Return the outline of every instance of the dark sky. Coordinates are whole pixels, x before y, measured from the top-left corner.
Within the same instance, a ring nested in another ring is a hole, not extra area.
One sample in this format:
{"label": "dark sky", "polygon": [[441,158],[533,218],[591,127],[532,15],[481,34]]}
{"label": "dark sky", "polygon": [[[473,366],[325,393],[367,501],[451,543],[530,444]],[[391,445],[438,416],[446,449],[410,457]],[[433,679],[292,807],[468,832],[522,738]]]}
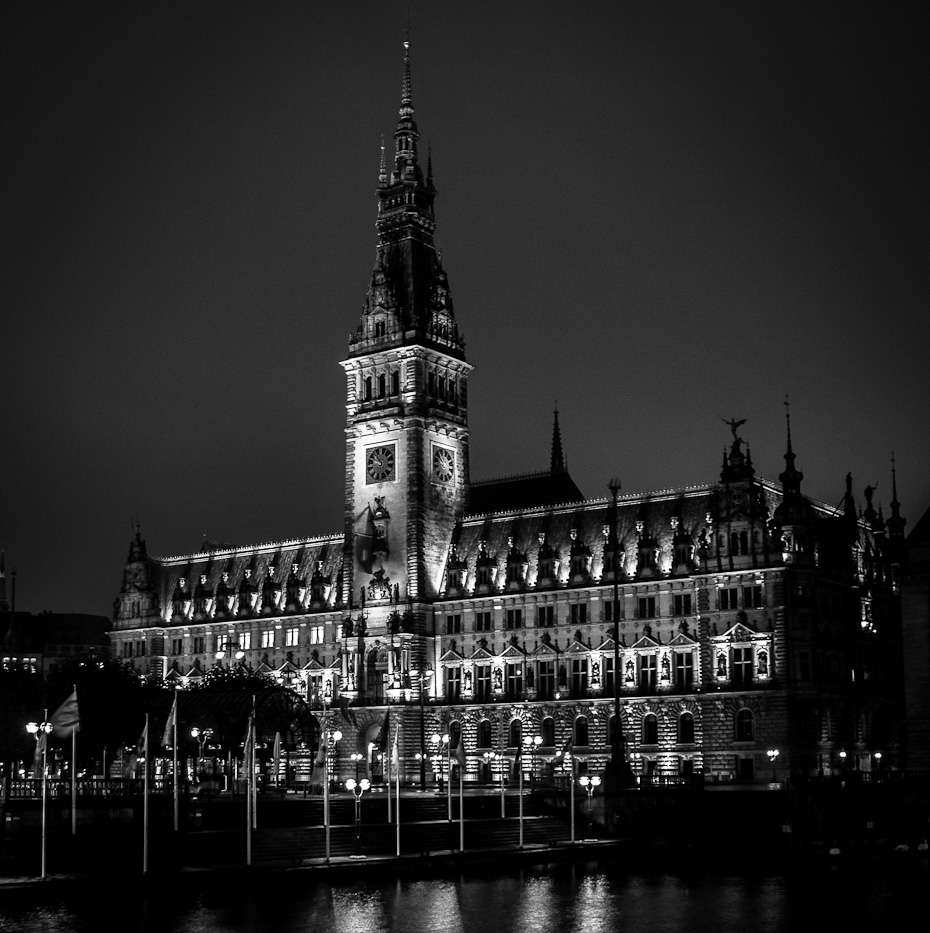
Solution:
{"label": "dark sky", "polygon": [[[423,151],[432,143],[440,245],[469,359],[472,477],[547,469],[556,398],[570,470],[586,496],[601,497],[615,474],[627,493],[713,482],[730,435],[720,417],[748,418],[742,429],[759,474],[775,479],[784,466],[784,397],[790,395],[794,445],[807,493],[836,505],[851,470],[857,497],[871,483],[888,513],[892,450],[908,528],[930,504],[928,159],[923,140],[929,101],[925,26],[906,5],[802,2],[410,2],[414,102]],[[20,3],[3,14],[4,219],[0,377],[4,445],[0,481],[0,545],[18,572],[17,609],[110,613],[135,518],[155,555],[196,552],[205,537],[240,545],[342,531],[344,383],[339,365],[359,316],[375,253],[375,195],[381,132],[392,150],[402,74],[405,2],[200,3]]]}

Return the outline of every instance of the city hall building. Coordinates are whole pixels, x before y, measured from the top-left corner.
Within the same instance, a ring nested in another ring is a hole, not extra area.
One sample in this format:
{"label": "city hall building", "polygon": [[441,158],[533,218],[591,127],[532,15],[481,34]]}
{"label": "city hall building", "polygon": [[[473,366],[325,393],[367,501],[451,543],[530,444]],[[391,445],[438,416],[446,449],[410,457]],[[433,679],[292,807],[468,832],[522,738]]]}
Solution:
{"label": "city hall building", "polygon": [[[335,534],[152,559],[138,530],[131,544],[110,636],[115,654],[183,689],[218,665],[248,666],[295,688],[320,720],[325,709],[345,735],[334,751],[334,773],[348,774],[350,755],[361,752],[368,772],[381,776],[386,742],[397,745],[402,780],[418,781],[463,742],[466,782],[515,776],[521,748],[524,774],[558,771],[568,746],[581,769],[602,773],[617,739],[626,765],[641,781],[758,780],[894,767],[898,756],[900,639],[896,568],[902,554],[904,520],[895,494],[887,523],[866,492],[864,508],[855,501],[850,476],[838,510],[805,496],[787,421],[784,466],[775,482],[757,474],[738,421],[731,421],[722,464],[707,464],[707,485],[587,500],[569,477],[555,414],[550,465],[539,473],[474,483],[469,475],[468,364],[446,274],[435,244],[433,171],[419,159],[407,57],[393,160],[383,158],[378,181],[377,252],[362,314],[342,362],[346,386],[345,521]],[[449,746],[436,747],[432,734],[450,735]],[[295,737],[312,751],[319,735]]]}

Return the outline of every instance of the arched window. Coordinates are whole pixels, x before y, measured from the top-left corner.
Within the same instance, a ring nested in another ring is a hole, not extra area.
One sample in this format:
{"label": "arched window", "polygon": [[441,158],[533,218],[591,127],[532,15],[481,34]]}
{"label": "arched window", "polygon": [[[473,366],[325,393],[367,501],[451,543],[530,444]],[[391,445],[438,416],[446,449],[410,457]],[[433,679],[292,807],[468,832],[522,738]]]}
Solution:
{"label": "arched window", "polygon": [[748,532],[744,530],[740,532],[740,554],[745,555],[749,553],[749,545]]}
{"label": "arched window", "polygon": [[641,740],[643,745],[658,745],[658,724],[656,715],[652,713],[648,713],[643,717],[642,724]]}
{"label": "arched window", "polygon": [[589,745],[588,724],[587,718],[583,716],[578,716],[574,723],[574,730],[573,745],[585,747]]}
{"label": "arched window", "polygon": [[750,742],[754,740],[754,726],[753,715],[750,709],[743,708],[737,711],[735,718],[735,741],[746,742]]}
{"label": "arched window", "polygon": [[739,536],[737,532],[733,531],[730,536],[730,550],[731,554],[736,555],[740,554],[739,547]]}
{"label": "arched window", "polygon": [[508,741],[508,747],[513,747],[520,748],[522,745],[522,721],[519,719],[513,719],[510,723]]}
{"label": "arched window", "polygon": [[615,735],[616,723],[616,715],[610,714],[608,721],[608,734],[607,738],[608,744],[612,746],[618,736]]}
{"label": "arched window", "polygon": [[680,715],[678,722],[678,744],[693,744],[695,740],[694,723],[693,715],[690,712],[686,711]]}
{"label": "arched window", "polygon": [[378,397],[381,398],[385,397],[386,393],[386,375],[382,372],[378,377]]}
{"label": "arched window", "polygon": [[452,721],[449,728],[450,742],[450,748],[453,750],[457,749],[461,740],[462,734],[462,727],[460,721]]}
{"label": "arched window", "polygon": [[541,735],[543,740],[541,744],[545,747],[555,747],[555,724],[552,717],[547,717],[543,719],[541,726]]}
{"label": "arched window", "polygon": [[395,395],[399,394],[399,370],[396,369],[392,371],[391,378],[391,394]]}
{"label": "arched window", "polygon": [[365,379],[365,383],[364,396],[366,401],[372,400],[372,387],[373,385],[371,376],[367,376]]}
{"label": "arched window", "polygon": [[491,723],[485,719],[478,722],[476,745],[480,748],[490,748],[492,744],[492,738]]}

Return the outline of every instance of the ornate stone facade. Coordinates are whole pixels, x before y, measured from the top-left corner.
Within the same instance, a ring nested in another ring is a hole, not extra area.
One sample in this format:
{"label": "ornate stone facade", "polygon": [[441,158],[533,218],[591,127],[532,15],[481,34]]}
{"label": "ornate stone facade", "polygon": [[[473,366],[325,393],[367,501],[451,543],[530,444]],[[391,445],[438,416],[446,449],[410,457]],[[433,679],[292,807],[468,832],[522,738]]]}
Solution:
{"label": "ornate stone facade", "polygon": [[346,360],[345,528],[338,534],[242,548],[207,548],[196,554],[152,560],[137,529],[114,614],[113,650],[143,671],[186,684],[216,664],[249,664],[302,691],[315,709],[340,708],[348,738],[340,755],[362,750],[374,774],[395,737],[404,778],[419,778],[418,754],[435,753],[430,767],[443,768],[433,732],[464,742],[468,780],[510,773],[525,743],[524,772],[559,769],[568,745],[585,768],[600,772],[610,757],[619,706],[623,754],[634,775],[650,780],[769,779],[769,750],[778,749],[777,772],[813,775],[844,767],[871,768],[876,750],[895,763],[898,721],[896,670],[900,633],[895,576],[905,524],[897,510],[887,525],[871,506],[858,513],[848,479],[843,508],[833,509],[804,497],[788,431],[785,469],[776,483],[757,475],[736,420],[718,477],[701,487],[586,500],[568,476],[556,415],[550,471],[479,484],[470,482],[467,419],[469,373],[446,274],[433,241],[435,191],[431,167],[421,170],[407,57],[392,167],[382,158],[378,190],[377,259]]}

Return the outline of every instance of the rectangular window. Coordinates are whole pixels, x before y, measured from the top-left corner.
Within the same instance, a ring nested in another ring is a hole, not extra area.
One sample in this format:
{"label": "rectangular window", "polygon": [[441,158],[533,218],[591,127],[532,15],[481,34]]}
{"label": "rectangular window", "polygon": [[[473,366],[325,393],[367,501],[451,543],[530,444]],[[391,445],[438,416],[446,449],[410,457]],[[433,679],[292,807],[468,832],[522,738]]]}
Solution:
{"label": "rectangular window", "polygon": [[132,642],[127,641],[123,643],[123,649],[122,653],[124,658],[128,658],[132,656],[133,647]]}
{"label": "rectangular window", "polygon": [[446,617],[446,634],[457,634],[461,632],[461,614],[451,614]]}
{"label": "rectangular window", "polygon": [[490,665],[484,664],[480,664],[475,666],[475,696],[477,700],[489,700],[491,697],[491,670]]}
{"label": "rectangular window", "polygon": [[614,604],[613,600],[604,600],[604,622],[614,622],[614,617],[613,612],[614,608]]}
{"label": "rectangular window", "polygon": [[762,608],[764,604],[764,591],[762,585],[743,586],[743,604],[744,608]]}
{"label": "rectangular window", "polygon": [[537,627],[552,627],[555,623],[555,607],[551,605],[547,606],[542,606],[538,608],[537,617]]}
{"label": "rectangular window", "polygon": [[522,664],[507,663],[505,669],[507,698],[513,700],[522,698]]}
{"label": "rectangular window", "polygon": [[192,641],[193,645],[192,651],[196,654],[203,654],[205,651],[205,635],[198,635],[193,637]]}
{"label": "rectangular window", "polygon": [[522,627],[522,609],[508,609],[506,612],[506,625],[507,629],[516,629]]}
{"label": "rectangular window", "polygon": [[653,595],[649,597],[640,597],[638,601],[639,609],[639,619],[652,618],[656,616],[656,599]]}
{"label": "rectangular window", "polygon": [[145,652],[145,643],[144,639],[136,642],[136,649],[135,653],[137,657],[144,656]]}
{"label": "rectangular window", "polygon": [[648,693],[654,693],[656,685],[656,655],[651,654],[643,654],[639,656],[640,677],[640,691]]}
{"label": "rectangular window", "polygon": [[692,692],[694,681],[694,660],[692,651],[675,652],[675,675],[676,689],[680,692]]}
{"label": "rectangular window", "polygon": [[571,690],[573,696],[583,696],[586,694],[588,685],[588,662],[587,658],[573,658],[571,662]]}
{"label": "rectangular window", "polygon": [[572,625],[577,625],[586,624],[587,620],[587,603],[572,603],[570,606],[570,616]]}
{"label": "rectangular window", "polygon": [[183,655],[183,638],[173,638],[171,643],[172,645],[172,655]]}
{"label": "rectangular window", "polygon": [[265,649],[268,648],[274,648],[274,630],[263,630],[261,633],[261,648]]}
{"label": "rectangular window", "polygon": [[491,585],[491,568],[487,566],[480,566],[477,568],[476,579],[477,585]]}
{"label": "rectangular window", "polygon": [[738,587],[731,587],[729,588],[721,588],[719,591],[719,607],[721,611],[726,611],[738,609]]}
{"label": "rectangular window", "polygon": [[314,624],[309,626],[309,644],[313,645],[316,644],[323,644],[324,640],[324,624]]}
{"label": "rectangular window", "polygon": [[537,699],[544,700],[552,699],[555,691],[555,666],[553,661],[539,661],[537,667]]}
{"label": "rectangular window", "polygon": [[488,632],[492,631],[492,613],[489,611],[480,611],[476,613],[475,630],[479,632],[483,631]]}
{"label": "rectangular window", "polygon": [[299,646],[299,627],[290,627],[285,630],[285,647],[295,647]]}
{"label": "rectangular window", "polygon": [[603,662],[604,678],[604,690],[607,695],[612,695],[615,689],[614,684],[614,663],[615,659],[612,652],[604,656]]}
{"label": "rectangular window", "polygon": [[692,594],[688,593],[680,593],[674,594],[673,601],[673,612],[675,616],[683,616],[692,614]]}
{"label": "rectangular window", "polygon": [[732,650],[732,657],[731,666],[733,685],[738,686],[749,685],[752,681],[752,652],[750,647],[734,647]]}
{"label": "rectangular window", "polygon": [[252,632],[241,632],[239,635],[239,646],[243,651],[251,650],[252,646]]}
{"label": "rectangular window", "polygon": [[456,702],[461,698],[462,671],[460,666],[455,666],[445,668],[446,678],[446,697],[448,701]]}

